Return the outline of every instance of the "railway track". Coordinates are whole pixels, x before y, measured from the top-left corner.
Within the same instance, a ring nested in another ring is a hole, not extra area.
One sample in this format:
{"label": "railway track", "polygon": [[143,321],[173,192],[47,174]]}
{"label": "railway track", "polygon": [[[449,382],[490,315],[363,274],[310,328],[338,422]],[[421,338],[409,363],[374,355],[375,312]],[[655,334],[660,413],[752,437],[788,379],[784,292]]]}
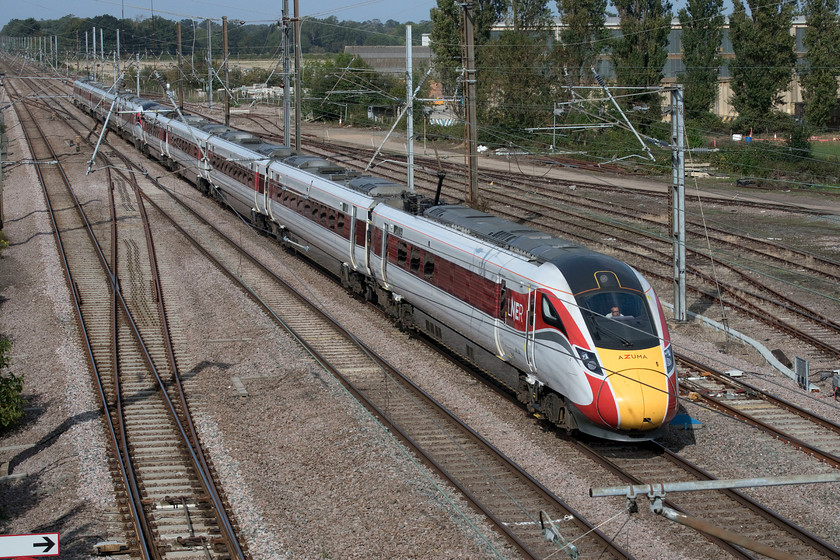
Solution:
{"label": "railway track", "polygon": [[[541,558],[558,551],[558,544],[544,540],[540,523],[554,523],[564,538],[576,541],[570,544],[558,538],[560,545],[567,544],[567,550],[581,550],[581,557],[630,557],[578,515],[448,413],[435,405],[425,394],[373,356],[368,349],[359,348],[353,336],[345,332],[343,339],[338,333],[339,329],[328,329],[329,318],[317,323],[285,289],[277,289],[270,276],[260,277],[259,267],[232,273],[248,292],[269,309],[271,313],[293,331],[318,359],[338,373],[343,373],[345,383],[371,406],[391,429],[397,431],[425,457],[428,463],[450,478],[455,486],[482,512],[486,515],[525,557]],[[225,268],[224,262],[241,262],[234,242],[229,242],[227,254],[222,254],[220,238],[212,236],[207,229],[195,243],[207,243],[207,254],[213,254],[219,267]],[[171,205],[173,201],[166,192],[154,191],[146,196],[147,202],[155,198],[158,203]],[[142,391],[146,381],[133,389]],[[155,205],[156,213],[162,209]]]}
{"label": "railway track", "polygon": [[680,366],[680,392],[693,400],[702,402],[730,416],[744,421],[833,467],[840,468],[840,425],[792,403],[761,390],[743,381],[683,356],[677,356]]}
{"label": "railway track", "polygon": [[[784,558],[809,559],[840,558],[840,550],[780,516],[736,490],[709,491],[669,494],[664,502],[666,506],[693,517],[699,517],[719,527],[723,527],[785,554]],[[659,483],[669,481],[716,480],[713,476],[654,442],[632,447],[618,445],[608,442],[584,442],[570,439],[581,451],[630,485]],[[761,556],[709,535],[710,540],[719,546],[722,551],[735,558],[754,559]]]}
{"label": "railway track", "polygon": [[[799,443],[794,438],[792,441],[797,447],[822,458],[827,461],[832,461],[832,454],[830,450],[827,452],[820,449],[819,442],[810,446]],[[772,537],[779,540],[775,541],[777,545],[783,547],[787,546],[785,539],[786,537],[778,536],[780,537]],[[795,534],[800,532],[799,528],[791,527],[790,530],[790,534]],[[830,260],[826,260],[823,264],[829,267],[834,265]],[[816,273],[820,273],[822,269],[814,269]],[[740,554],[740,552],[735,552],[736,556]],[[829,350],[834,347],[829,345]],[[604,236],[604,232],[599,232]],[[804,313],[808,313],[806,309]],[[664,257],[663,262],[666,260]],[[752,529],[747,530],[751,531]]]}
{"label": "railway track", "polygon": [[[552,494],[435,401],[303,296],[197,214],[186,216],[182,206],[168,190],[144,190],[144,197],[222,271],[242,286],[243,290],[298,341],[323,367],[331,372],[391,430],[420,455],[424,461],[455,486],[524,557],[538,558],[567,553],[563,541],[550,542],[543,538],[540,520],[555,520],[564,539],[580,552],[580,558],[630,557],[561,500]],[[224,263],[237,262],[236,271]]]}
{"label": "railway track", "polygon": [[[143,558],[203,558],[209,560],[247,557],[237,541],[232,525],[193,430],[182,394],[177,400],[169,395],[167,385],[179,386],[176,363],[151,241],[141,203],[129,196],[123,181],[116,187],[108,169],[107,204],[79,200],[61,163],[36,166],[54,228],[54,233],[74,302],[87,356],[105,410],[113,457],[112,474],[124,502],[122,526],[113,528],[116,540],[100,543],[99,553],[120,552]],[[31,153],[36,161],[60,161],[59,157],[25,101],[16,106]],[[120,196],[119,204],[114,197],[115,188]],[[7,78],[7,88],[16,89]],[[91,217],[81,208],[88,206]]]}
{"label": "railway track", "polygon": [[[740,526],[745,534],[779,549],[794,551],[793,556],[800,558],[812,558],[837,557],[838,552],[830,545],[811,535],[806,531],[780,518],[770,511],[737,492],[722,492],[717,496],[704,502],[693,501],[684,497],[681,502],[698,504],[694,511],[713,512],[712,518],[725,519],[734,502],[748,513],[747,518]],[[658,471],[649,466],[642,466],[634,459],[623,468],[623,477],[631,483],[645,482],[655,480],[660,473],[667,478],[675,473],[664,468]],[[725,542],[717,540],[713,541],[733,556],[741,558],[754,558],[753,555]],[[694,475],[701,479],[714,479],[711,476],[675,457],[670,461],[682,464],[684,472],[701,473]],[[642,479],[633,475],[633,469],[652,475]],[[684,477],[683,473],[676,478]],[[610,468],[616,468],[614,463]]]}

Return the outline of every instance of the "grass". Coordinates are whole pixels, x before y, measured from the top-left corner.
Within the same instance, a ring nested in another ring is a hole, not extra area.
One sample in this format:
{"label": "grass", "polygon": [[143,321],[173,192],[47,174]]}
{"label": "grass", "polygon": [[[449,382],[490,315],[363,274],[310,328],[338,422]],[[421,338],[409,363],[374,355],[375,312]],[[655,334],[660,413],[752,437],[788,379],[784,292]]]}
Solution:
{"label": "grass", "polygon": [[812,153],[815,158],[822,160],[836,163],[840,162],[840,141],[827,140],[825,141],[812,141],[811,143]]}

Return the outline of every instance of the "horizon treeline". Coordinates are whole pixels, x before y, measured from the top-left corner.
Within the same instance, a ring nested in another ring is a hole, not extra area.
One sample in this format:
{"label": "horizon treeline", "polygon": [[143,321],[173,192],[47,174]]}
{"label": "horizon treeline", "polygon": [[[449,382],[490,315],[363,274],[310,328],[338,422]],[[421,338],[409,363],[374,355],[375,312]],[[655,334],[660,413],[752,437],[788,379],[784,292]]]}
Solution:
{"label": "horizon treeline", "polygon": [[[85,36],[87,32],[88,49],[93,49],[92,31],[96,28],[97,51],[101,51],[100,30],[104,33],[104,49],[107,54],[116,51],[116,30],[120,32],[120,53],[135,53],[175,55],[177,51],[176,21],[157,16],[146,18],[130,18],[120,19],[107,14],[86,19],[68,15],[55,20],[13,19],[0,30],[0,36],[12,38],[57,37],[59,52],[78,52],[83,56],[86,49]],[[431,32],[431,21],[401,23],[394,20],[340,21],[335,15],[324,19],[306,18],[301,25],[301,53],[306,54],[335,53],[343,52],[345,46],[379,45],[384,46],[405,45],[405,26],[411,23],[416,45],[422,34]],[[250,24],[233,19],[228,19],[228,38],[230,57],[278,56],[282,43],[282,31],[279,22],[267,24]],[[198,55],[206,57],[208,45],[208,20],[181,19],[182,52],[185,56]],[[211,52],[214,58],[222,58],[222,21],[209,20]]]}

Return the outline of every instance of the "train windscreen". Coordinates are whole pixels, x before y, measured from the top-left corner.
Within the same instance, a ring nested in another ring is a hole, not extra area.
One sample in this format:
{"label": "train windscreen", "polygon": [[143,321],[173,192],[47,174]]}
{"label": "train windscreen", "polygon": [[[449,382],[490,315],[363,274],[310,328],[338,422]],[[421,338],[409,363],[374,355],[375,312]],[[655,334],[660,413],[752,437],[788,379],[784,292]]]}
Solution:
{"label": "train windscreen", "polygon": [[645,299],[636,293],[605,291],[583,295],[577,298],[584,319],[597,347],[616,350],[627,350],[648,348],[659,345],[659,340]]}

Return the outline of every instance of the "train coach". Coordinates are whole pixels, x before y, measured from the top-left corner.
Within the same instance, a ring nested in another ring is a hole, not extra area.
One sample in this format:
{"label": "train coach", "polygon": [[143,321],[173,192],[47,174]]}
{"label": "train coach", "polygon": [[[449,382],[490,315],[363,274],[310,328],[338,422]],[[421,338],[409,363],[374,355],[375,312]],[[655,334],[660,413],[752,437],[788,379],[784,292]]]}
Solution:
{"label": "train coach", "polygon": [[515,393],[530,411],[563,428],[613,440],[636,441],[660,437],[677,410],[677,374],[667,326],[658,298],[645,278],[625,263],[563,239],[464,206],[434,203],[394,182],[353,172],[321,158],[297,153],[244,132],[178,112],[154,101],[112,91],[102,84],[80,80],[74,84],[74,102],[146,153],[193,183],[204,194],[215,197],[260,229],[337,276],[348,290],[381,306],[402,326],[421,331],[469,361]]}

